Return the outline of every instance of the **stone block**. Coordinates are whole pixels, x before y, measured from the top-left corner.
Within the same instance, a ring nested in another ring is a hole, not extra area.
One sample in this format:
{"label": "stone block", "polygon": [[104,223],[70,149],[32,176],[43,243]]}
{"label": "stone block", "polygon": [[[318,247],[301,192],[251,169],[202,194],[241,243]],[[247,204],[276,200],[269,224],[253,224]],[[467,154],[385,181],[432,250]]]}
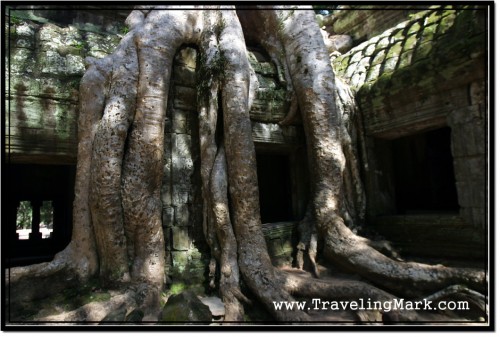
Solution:
{"label": "stone block", "polygon": [[171,228],[163,228],[163,233],[164,237],[165,247],[167,251],[171,251],[173,247],[172,246],[172,233]]}
{"label": "stone block", "polygon": [[388,57],[387,55],[388,58],[393,57],[397,57],[398,59],[402,51],[402,43],[400,42],[396,42],[391,45],[387,53]]}
{"label": "stone block", "polygon": [[175,211],[174,207],[164,205],[163,207],[162,214],[162,223],[163,227],[169,227],[173,226],[174,222],[174,217]]}
{"label": "stone block", "polygon": [[463,159],[464,164],[467,166],[467,171],[468,175],[467,178],[472,180],[481,179],[484,181],[485,175],[486,174],[485,157],[481,155],[477,155],[479,156],[474,156],[468,157]]}
{"label": "stone block", "polygon": [[383,64],[383,69],[384,73],[392,72],[396,69],[399,58],[400,57],[390,57],[385,60]]}
{"label": "stone block", "polygon": [[351,63],[347,68],[345,74],[346,77],[349,78],[350,78],[356,73],[357,69],[357,63]]}
{"label": "stone block", "polygon": [[165,175],[164,178],[161,189],[161,200],[163,205],[171,205],[172,203],[172,188],[171,184],[170,179],[165,179]]}
{"label": "stone block", "polygon": [[381,65],[379,64],[375,64],[377,65],[372,65],[369,69],[367,73],[367,76],[366,81],[369,82],[374,81],[378,79],[380,73]]}
{"label": "stone block", "polygon": [[390,45],[390,41],[389,37],[385,37],[381,39],[380,39],[377,44],[376,48],[378,49],[382,49],[386,48]]}
{"label": "stone block", "polygon": [[483,136],[479,134],[485,131],[481,128],[477,128],[473,123],[462,124],[461,131],[461,137],[463,142],[464,150],[463,154],[467,156],[476,155],[481,151],[477,149],[480,147],[484,148],[483,144],[484,144],[484,132]]}
{"label": "stone block", "polygon": [[173,66],[173,77],[174,83],[180,85],[194,88],[196,85],[196,73],[194,69],[183,65],[177,64]]}
{"label": "stone block", "polygon": [[189,224],[189,217],[190,213],[189,211],[189,207],[187,204],[179,205],[178,205],[174,207],[175,209],[175,226],[181,227],[190,225]]}
{"label": "stone block", "polygon": [[173,185],[172,192],[172,204],[178,206],[188,202],[191,191],[191,177],[194,171],[194,165],[191,152],[191,138],[189,135],[181,134],[172,134],[172,181]]}
{"label": "stone block", "polygon": [[374,43],[372,43],[367,45],[363,52],[365,56],[370,56],[374,55],[375,51],[376,51],[376,47]]}
{"label": "stone block", "polygon": [[196,62],[197,54],[196,49],[189,47],[185,47],[179,50],[174,59],[175,64],[178,65],[182,65],[189,68],[194,69],[196,68]]}
{"label": "stone block", "polygon": [[172,201],[172,205],[177,206],[182,205],[188,203],[190,199],[191,190],[190,186],[176,184],[176,185],[173,186]]}
{"label": "stone block", "polygon": [[467,182],[461,181],[457,181],[456,184],[457,192],[458,202],[461,207],[469,207],[471,206],[470,195],[469,186]]}
{"label": "stone block", "polygon": [[18,24],[11,24],[16,27],[15,28],[15,33],[17,38],[34,39],[36,30],[33,23],[29,21],[22,21]]}
{"label": "stone block", "polygon": [[185,291],[179,294],[170,296],[163,309],[161,321],[166,322],[178,322],[182,323],[197,322],[203,322],[207,324],[212,321],[212,314],[208,306],[203,303],[196,295],[196,294],[190,291]]}
{"label": "stone block", "polygon": [[190,112],[182,109],[172,109],[172,131],[173,133],[184,134],[190,134],[191,132],[190,120],[189,115]]}
{"label": "stone block", "polygon": [[119,43],[121,39],[116,35],[103,35],[99,33],[89,32],[84,32],[84,39],[86,43],[86,48],[87,56],[98,58],[102,58],[112,53]]}
{"label": "stone block", "polygon": [[27,73],[33,73],[36,66],[34,53],[30,50],[25,48],[13,48],[10,54],[10,70],[12,75],[16,74]]}
{"label": "stone block", "polygon": [[398,68],[400,69],[408,66],[412,64],[413,56],[413,51],[411,50],[407,51],[405,51],[401,54]]}
{"label": "stone block", "polygon": [[196,111],[197,107],[197,100],[196,89],[194,88],[176,85],[174,89],[174,99],[173,97],[174,104],[174,108],[179,109],[183,109],[187,110]]}
{"label": "stone block", "polygon": [[431,54],[433,46],[434,46],[433,41],[426,41],[418,44],[415,49],[414,56],[414,61],[420,60],[424,60],[429,58]]}
{"label": "stone block", "polygon": [[484,228],[486,223],[485,212],[485,208],[472,208],[472,221],[474,226],[480,228]]}
{"label": "stone block", "polygon": [[486,206],[485,199],[486,201],[486,194],[487,192],[483,183],[482,185],[481,182],[472,181],[471,184],[472,184],[471,189],[472,200],[473,206],[479,208],[484,209]]}
{"label": "stone block", "polygon": [[469,175],[468,165],[468,161],[463,159],[464,158],[455,158],[453,168],[454,168],[455,178],[456,181],[465,181]]}
{"label": "stone block", "polygon": [[366,76],[366,72],[356,72],[358,73],[354,73],[350,81],[351,86],[355,88],[360,88],[365,82]]}
{"label": "stone block", "polygon": [[374,65],[383,63],[386,57],[386,50],[382,49],[384,50],[376,50],[378,51],[374,52],[375,56],[373,58],[372,63],[371,61],[372,66]]}
{"label": "stone block", "polygon": [[172,264],[170,269],[172,278],[177,281],[181,281],[187,284],[200,284],[206,281],[205,278],[206,269],[208,264],[207,258],[196,249],[193,248],[186,251],[172,251]]}
{"label": "stone block", "polygon": [[190,247],[190,240],[187,227],[172,227],[172,246],[174,250],[179,251],[187,251]]}
{"label": "stone block", "polygon": [[338,51],[343,54],[349,51],[353,46],[353,40],[351,36],[347,35],[334,35],[329,37],[328,38],[328,39],[331,44],[331,50],[329,50],[330,53],[334,51]]}
{"label": "stone block", "polygon": [[464,138],[462,133],[463,129],[461,126],[456,126],[452,128],[451,139],[451,148],[452,154],[454,158],[458,158],[462,157],[466,155],[466,147],[465,142],[468,141]]}
{"label": "stone block", "polygon": [[363,51],[358,51],[356,52],[351,56],[350,61],[352,63],[356,63],[360,61],[363,57],[364,56],[362,52]]}
{"label": "stone block", "polygon": [[170,135],[165,137],[165,143],[164,147],[165,151],[164,156],[163,175],[162,180],[161,195],[162,205],[172,205],[172,163],[171,156],[170,139]]}

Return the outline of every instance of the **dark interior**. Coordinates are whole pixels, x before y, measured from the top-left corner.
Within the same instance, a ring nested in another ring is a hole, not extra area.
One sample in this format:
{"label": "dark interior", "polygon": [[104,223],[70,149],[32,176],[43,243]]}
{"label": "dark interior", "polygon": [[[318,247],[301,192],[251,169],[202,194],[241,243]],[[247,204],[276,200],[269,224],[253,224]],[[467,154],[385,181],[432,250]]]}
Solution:
{"label": "dark interior", "polygon": [[[6,238],[5,242],[8,246],[6,250],[5,260],[8,266],[17,266],[49,261],[70,242],[72,229],[72,214],[74,194],[75,170],[75,165],[42,165],[12,164],[5,167],[4,175],[7,188],[6,193],[9,197],[3,205],[2,210],[4,214],[2,225],[2,231]],[[21,202],[31,209],[31,233],[28,238],[20,238],[16,227],[19,217]],[[52,222],[52,232],[50,237],[43,237],[39,227],[46,217],[47,208],[50,208],[50,218]]]}
{"label": "dark interior", "polygon": [[459,208],[455,183],[455,178],[451,148],[451,129],[447,127],[423,133],[400,138],[392,142],[392,156],[394,165],[396,206],[398,214],[448,212],[458,212]]}
{"label": "dark interior", "polygon": [[289,156],[285,155],[267,154],[257,154],[257,168],[259,189],[260,207],[261,217],[262,223],[267,223],[293,220],[292,194],[290,174],[290,167]]}

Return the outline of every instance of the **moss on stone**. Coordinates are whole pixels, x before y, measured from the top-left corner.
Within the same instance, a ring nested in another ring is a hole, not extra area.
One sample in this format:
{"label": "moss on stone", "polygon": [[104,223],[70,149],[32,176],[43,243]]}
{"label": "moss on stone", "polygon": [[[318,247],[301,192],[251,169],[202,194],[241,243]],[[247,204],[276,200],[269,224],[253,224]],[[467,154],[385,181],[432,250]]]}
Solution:
{"label": "moss on stone", "polygon": [[418,34],[422,26],[422,23],[420,21],[416,21],[409,27],[407,35]]}
{"label": "moss on stone", "polygon": [[365,48],[363,52],[365,56],[372,56],[374,53],[376,49],[376,48],[375,44],[371,43],[373,44],[368,44],[366,48]]}
{"label": "moss on stone", "polygon": [[437,24],[441,19],[442,18],[441,11],[432,11],[425,19],[425,23],[426,25]]}
{"label": "moss on stone", "polygon": [[404,42],[403,49],[403,51],[408,51],[414,49],[416,45],[418,40],[416,35],[409,35]]}
{"label": "moss on stone", "polygon": [[377,44],[377,49],[382,49],[386,48],[390,45],[390,41],[389,37],[384,37],[380,39]]}
{"label": "moss on stone", "polygon": [[178,282],[174,283],[170,286],[169,293],[172,295],[180,294],[182,292],[186,289],[186,284],[181,282]]}
{"label": "moss on stone", "polygon": [[437,30],[438,24],[431,24],[424,27],[421,38],[424,40],[432,40]]}
{"label": "moss on stone", "polygon": [[419,44],[415,50],[414,55],[413,53],[413,58],[415,61],[427,58],[429,57],[432,51],[434,45],[432,41],[426,41],[426,42]]}
{"label": "moss on stone", "polygon": [[447,10],[449,11],[444,11],[442,18],[439,23],[438,29],[437,30],[437,34],[444,34],[454,25],[456,17],[456,13],[455,11]]}
{"label": "moss on stone", "polygon": [[387,53],[387,58],[389,58],[394,57],[399,58],[400,55],[402,50],[402,44],[401,42],[397,42],[391,46]]}
{"label": "moss on stone", "polygon": [[372,65],[372,66],[377,64],[381,64],[384,60],[386,57],[386,50],[379,50],[373,58],[371,63]]}
{"label": "moss on stone", "polygon": [[405,39],[404,30],[405,29],[399,29],[395,30],[392,36],[393,41],[400,41]]}

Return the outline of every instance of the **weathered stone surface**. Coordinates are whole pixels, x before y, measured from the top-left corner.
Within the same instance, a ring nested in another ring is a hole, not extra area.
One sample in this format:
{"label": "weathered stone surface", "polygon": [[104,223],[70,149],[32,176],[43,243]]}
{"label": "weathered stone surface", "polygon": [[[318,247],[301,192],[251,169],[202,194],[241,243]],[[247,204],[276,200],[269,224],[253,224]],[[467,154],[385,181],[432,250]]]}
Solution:
{"label": "weathered stone surface", "polygon": [[183,205],[188,202],[191,189],[191,176],[194,171],[194,165],[191,152],[191,136],[186,134],[172,134],[172,181],[175,182],[172,187],[172,205],[177,206]]}
{"label": "weathered stone surface", "polygon": [[[98,34],[88,34],[73,24],[53,24],[50,18],[44,18],[39,15],[49,15],[50,10],[34,14],[34,10],[10,10],[11,19],[6,23],[11,48],[8,52],[10,64],[6,89],[11,95],[10,103],[7,107],[8,123],[8,131],[5,135],[8,145],[11,162],[74,163],[76,159],[76,131],[79,81],[85,69],[83,62],[84,58],[90,55],[89,50],[95,47],[95,41],[91,38],[98,36],[100,49],[104,51],[100,56],[105,56],[115,48],[119,40],[115,33],[108,33],[101,27]],[[53,18],[60,19],[56,14]]]}
{"label": "weathered stone surface", "polygon": [[[169,227],[173,226],[174,222],[175,210],[175,208],[170,206],[163,206],[163,212],[162,219],[164,228],[165,227]],[[169,205],[165,203],[164,203],[164,205]]]}
{"label": "weathered stone surface", "polygon": [[327,47],[329,47],[329,52],[331,53],[335,51],[337,51],[343,54],[347,52],[352,48],[354,44],[351,36],[347,35],[334,35],[327,37],[330,42],[330,47],[328,44]]}
{"label": "weathered stone surface", "polygon": [[352,9],[345,10],[344,8],[335,10],[330,16],[331,18],[324,18],[322,23],[330,34],[348,34],[352,36],[355,41],[362,41],[378,35],[389,28],[393,27],[406,19],[408,14],[416,12],[415,7],[409,8],[411,6],[399,6],[384,10],[384,6],[377,5],[376,8],[370,9],[366,6],[363,6],[363,9],[357,9],[355,4]]}
{"label": "weathered stone surface", "polygon": [[294,254],[294,248],[297,244],[296,229],[297,223],[293,222],[279,222],[275,223],[263,224],[262,228],[266,241],[270,256],[274,265],[279,266],[288,265],[286,266],[291,266]]}
{"label": "weathered stone surface", "polygon": [[193,292],[189,291],[185,291],[177,295],[170,296],[163,309],[161,322],[166,322],[200,323],[210,323],[212,320],[212,314],[208,306],[201,302]]}
{"label": "weathered stone surface", "polygon": [[[332,64],[337,75],[344,77],[356,92],[356,97],[362,112],[368,154],[367,173],[368,212],[373,215],[396,213],[393,195],[392,166],[393,159],[381,139],[393,139],[448,126],[452,129],[451,146],[460,214],[460,220],[469,235],[480,233],[485,223],[486,189],[484,182],[486,169],[485,156],[488,150],[485,141],[486,123],[484,106],[486,99],[484,88],[485,60],[485,11],[480,9],[474,10],[450,6],[446,8],[432,7],[408,15],[404,21],[357,45],[346,54],[333,58]],[[451,256],[464,256],[460,240],[450,236],[450,240],[444,235],[436,235],[434,244],[419,249],[426,254],[441,253]],[[428,218],[430,228],[414,227],[417,223],[399,224],[401,246],[407,244],[412,253],[419,251],[418,243],[412,244],[411,240],[419,230],[428,231],[429,235],[445,230],[442,224],[437,224],[434,230]],[[354,41],[361,30],[353,23],[368,21],[363,19],[363,12],[353,11],[349,13],[341,13],[335,25],[340,28],[343,20],[351,15],[350,28],[341,32],[354,37]],[[480,241],[474,241],[473,248],[482,249]],[[391,234],[391,225],[387,224],[387,231]],[[378,228],[383,232],[385,227],[381,224]],[[378,139],[371,143],[371,137]]]}
{"label": "weathered stone surface", "polygon": [[286,89],[282,84],[284,76],[283,69],[278,69],[271,61],[260,52],[253,50],[249,52],[249,60],[257,76],[259,87],[257,91],[252,105],[250,111],[250,115],[253,120],[269,123],[271,122],[276,123],[284,119],[289,105],[286,96]]}
{"label": "weathered stone surface", "polygon": [[182,251],[186,251],[189,249],[190,245],[190,241],[188,231],[189,230],[185,227],[173,227],[172,230],[173,245],[173,249]]}
{"label": "weathered stone surface", "polygon": [[280,144],[300,144],[303,139],[303,135],[298,127],[292,126],[281,127],[277,124],[267,123],[252,122],[252,133],[254,142],[258,142]]}

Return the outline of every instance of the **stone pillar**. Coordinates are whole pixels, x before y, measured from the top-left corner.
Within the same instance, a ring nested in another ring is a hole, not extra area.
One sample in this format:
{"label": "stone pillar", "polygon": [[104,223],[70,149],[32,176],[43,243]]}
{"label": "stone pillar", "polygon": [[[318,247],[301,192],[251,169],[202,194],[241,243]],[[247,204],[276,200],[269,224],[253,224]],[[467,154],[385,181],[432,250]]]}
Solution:
{"label": "stone pillar", "polygon": [[33,200],[31,201],[32,213],[32,227],[31,225],[32,230],[30,234],[29,235],[29,239],[32,240],[41,240],[42,238],[42,234],[40,231],[40,210],[42,203],[42,201],[38,200]]}
{"label": "stone pillar", "polygon": [[[458,107],[452,111],[448,117],[448,123],[452,129],[452,137],[451,141],[454,164],[457,191],[459,204],[461,208],[460,213],[466,222],[473,226],[484,230],[486,223],[486,196],[487,192],[486,183],[486,137],[487,127],[485,117],[484,90],[477,89],[482,83],[476,82],[469,85],[469,106]],[[476,94],[478,92],[483,92],[483,96]]]}
{"label": "stone pillar", "polygon": [[7,219],[8,237],[11,238],[16,241],[19,240],[19,234],[18,234],[16,229],[17,225],[17,212],[20,205],[20,201],[16,200],[11,203],[9,203],[10,207],[8,208]]}

